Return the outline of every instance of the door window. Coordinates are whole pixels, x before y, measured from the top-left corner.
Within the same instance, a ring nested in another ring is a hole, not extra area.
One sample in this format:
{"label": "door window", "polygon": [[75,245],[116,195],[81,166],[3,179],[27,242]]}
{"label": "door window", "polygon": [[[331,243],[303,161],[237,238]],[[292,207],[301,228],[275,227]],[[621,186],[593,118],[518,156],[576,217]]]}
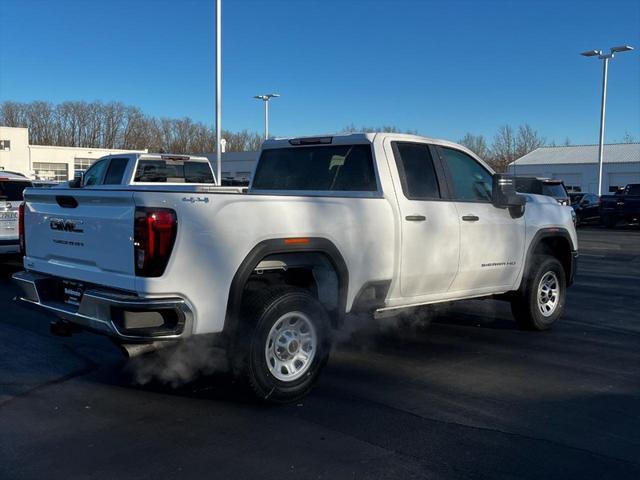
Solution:
{"label": "door window", "polygon": [[83,182],[83,186],[90,186],[97,185],[101,184],[102,178],[105,170],[107,166],[108,162],[107,160],[101,160],[96,163],[87,170],[84,176]]}
{"label": "door window", "polygon": [[431,153],[428,144],[400,142],[392,142],[392,146],[400,177],[402,187],[405,197],[412,200],[431,199],[439,199],[441,195]]}
{"label": "door window", "polygon": [[123,176],[128,163],[128,158],[113,158],[111,160],[105,176],[104,185],[116,185],[122,183]]}
{"label": "door window", "polygon": [[490,202],[492,197],[492,175],[487,169],[470,156],[460,151],[449,148],[443,148],[441,149],[445,164],[448,168],[451,177],[453,190],[453,196],[455,200],[483,202]]}

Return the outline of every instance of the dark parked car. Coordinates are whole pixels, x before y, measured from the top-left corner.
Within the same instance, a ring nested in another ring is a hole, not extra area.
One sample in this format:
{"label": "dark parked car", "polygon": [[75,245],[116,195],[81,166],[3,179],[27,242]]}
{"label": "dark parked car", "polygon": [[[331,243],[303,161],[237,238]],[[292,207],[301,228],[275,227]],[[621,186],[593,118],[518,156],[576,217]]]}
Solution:
{"label": "dark parked car", "polygon": [[571,205],[576,214],[576,225],[587,223],[594,223],[600,221],[600,199],[596,194],[576,192],[574,193],[569,193]]}
{"label": "dark parked car", "polygon": [[623,221],[626,223],[636,223],[640,221],[640,184],[630,184],[614,195],[603,195],[601,198],[600,213],[602,222],[606,227],[611,228],[615,227],[619,222]]}
{"label": "dark parked car", "polygon": [[529,193],[550,196],[554,198],[562,205],[569,205],[569,196],[562,180],[536,177],[516,177],[516,191],[522,193]]}

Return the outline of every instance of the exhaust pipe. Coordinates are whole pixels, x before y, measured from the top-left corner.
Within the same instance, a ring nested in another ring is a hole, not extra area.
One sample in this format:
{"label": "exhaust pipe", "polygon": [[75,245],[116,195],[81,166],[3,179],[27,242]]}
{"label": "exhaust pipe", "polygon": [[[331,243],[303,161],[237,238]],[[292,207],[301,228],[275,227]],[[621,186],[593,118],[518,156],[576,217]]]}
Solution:
{"label": "exhaust pipe", "polygon": [[177,342],[169,341],[156,341],[148,343],[119,343],[118,345],[123,354],[128,358],[133,358],[148,354],[151,354],[159,350],[175,345]]}

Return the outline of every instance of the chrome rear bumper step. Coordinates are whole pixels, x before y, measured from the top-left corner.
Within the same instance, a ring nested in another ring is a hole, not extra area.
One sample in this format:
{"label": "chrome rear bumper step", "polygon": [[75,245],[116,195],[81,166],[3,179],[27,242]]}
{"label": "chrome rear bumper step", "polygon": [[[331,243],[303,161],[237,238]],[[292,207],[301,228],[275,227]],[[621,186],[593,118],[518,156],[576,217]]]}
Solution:
{"label": "chrome rear bumper step", "polygon": [[21,288],[21,293],[16,299],[28,305],[39,308],[67,321],[91,330],[126,341],[140,342],[177,339],[190,336],[193,324],[193,312],[184,299],[178,297],[156,298],[148,298],[109,290],[94,286],[88,286],[84,292],[78,306],[67,304],[62,301],[60,295],[60,285],[63,279],[28,271],[24,271],[13,274],[12,279]]}

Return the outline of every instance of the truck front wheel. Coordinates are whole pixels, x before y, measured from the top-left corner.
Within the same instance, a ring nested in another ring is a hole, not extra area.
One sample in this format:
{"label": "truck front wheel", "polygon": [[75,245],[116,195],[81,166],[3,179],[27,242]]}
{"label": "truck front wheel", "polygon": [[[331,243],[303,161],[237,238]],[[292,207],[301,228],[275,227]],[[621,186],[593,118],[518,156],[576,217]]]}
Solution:
{"label": "truck front wheel", "polygon": [[511,300],[511,310],[518,326],[523,329],[540,331],[549,329],[553,323],[561,317],[565,308],[566,284],[566,277],[563,266],[555,257],[548,255],[535,255],[527,276],[523,280],[521,288]]}
{"label": "truck front wheel", "polygon": [[327,360],[330,349],[330,334],[328,316],[323,306],[306,290],[284,286],[279,286],[248,294],[243,304],[242,323],[234,348],[236,357],[234,371],[245,380],[259,399],[282,403],[294,401],[308,394]]}

